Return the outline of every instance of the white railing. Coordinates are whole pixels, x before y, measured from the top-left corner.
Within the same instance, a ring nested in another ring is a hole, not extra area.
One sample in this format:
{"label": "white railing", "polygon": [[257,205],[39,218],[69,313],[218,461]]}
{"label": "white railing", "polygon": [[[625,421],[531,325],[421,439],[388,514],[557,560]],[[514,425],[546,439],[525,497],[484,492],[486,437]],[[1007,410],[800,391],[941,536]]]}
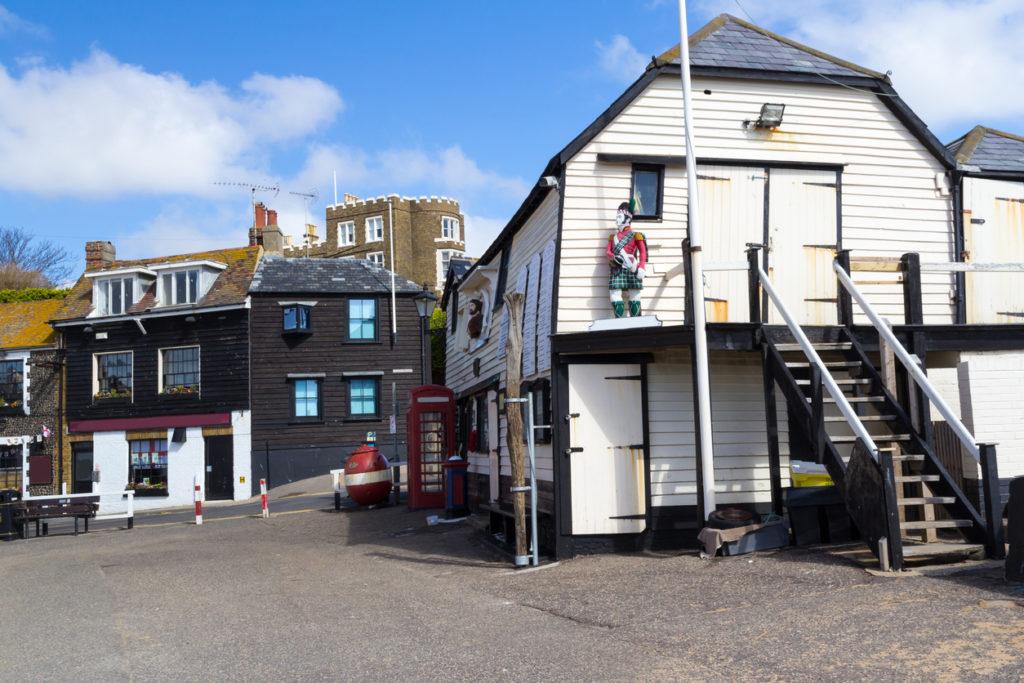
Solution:
{"label": "white railing", "polygon": [[861,439],[875,460],[878,461],[878,448],[870,435],[822,360],[773,287],[764,271],[759,267],[758,272],[762,287],[769,296],[807,357],[820,370],[822,382],[831,397],[835,400],[836,405],[852,429],[855,435]]}
{"label": "white railing", "polygon": [[923,272],[1024,272],[1024,263],[984,263],[962,262],[940,262],[936,263],[920,263],[920,270]]}
{"label": "white railing", "polygon": [[980,461],[980,450],[973,436],[956,416],[939,394],[915,359],[899,341],[862,294],[839,263],[834,261],[833,267],[839,281],[857,302],[866,316],[906,369],[909,374],[940,413],[975,459]]}

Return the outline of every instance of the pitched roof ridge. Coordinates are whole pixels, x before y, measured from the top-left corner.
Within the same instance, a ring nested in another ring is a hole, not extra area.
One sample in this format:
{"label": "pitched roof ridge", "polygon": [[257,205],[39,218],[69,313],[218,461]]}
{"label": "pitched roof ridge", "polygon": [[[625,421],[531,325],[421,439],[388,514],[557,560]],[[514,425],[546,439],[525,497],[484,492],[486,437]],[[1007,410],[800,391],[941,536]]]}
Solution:
{"label": "pitched roof ridge", "polygon": [[[802,51],[842,67],[856,71],[891,84],[891,81],[887,75],[847,61],[780,35],[724,12],[713,19],[688,37],[688,43],[691,49],[726,25],[731,22]],[[679,44],[653,59],[648,68],[654,67],[669,63],[679,57]]]}
{"label": "pitched roof ridge", "polygon": [[260,249],[260,246],[245,246],[243,247],[234,247],[180,254],[172,254],[135,259],[116,260],[102,270],[136,266],[146,264],[154,264],[167,262],[180,261],[198,260],[205,257],[222,256],[240,258],[247,252]]}

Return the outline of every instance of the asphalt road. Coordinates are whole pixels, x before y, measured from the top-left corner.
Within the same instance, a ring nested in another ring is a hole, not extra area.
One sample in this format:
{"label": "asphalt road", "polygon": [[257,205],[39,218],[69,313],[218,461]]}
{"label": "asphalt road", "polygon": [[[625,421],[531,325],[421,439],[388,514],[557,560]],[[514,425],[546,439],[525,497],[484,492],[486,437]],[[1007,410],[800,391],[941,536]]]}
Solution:
{"label": "asphalt road", "polygon": [[138,517],[135,530],[99,529],[75,537],[54,527],[49,537],[0,544],[6,643],[0,649],[0,677],[4,680],[410,680],[852,680],[1020,680],[1024,675],[1024,591],[1001,580],[1001,566],[967,565],[939,574],[874,575],[847,559],[848,553],[795,548],[706,562],[691,550],[587,557],[515,572],[507,558],[493,550],[474,520],[428,526],[425,513],[398,507],[333,511],[333,496],[315,481],[293,485],[272,495],[270,520],[260,519],[258,505],[206,507],[202,527],[188,521],[188,511]]}

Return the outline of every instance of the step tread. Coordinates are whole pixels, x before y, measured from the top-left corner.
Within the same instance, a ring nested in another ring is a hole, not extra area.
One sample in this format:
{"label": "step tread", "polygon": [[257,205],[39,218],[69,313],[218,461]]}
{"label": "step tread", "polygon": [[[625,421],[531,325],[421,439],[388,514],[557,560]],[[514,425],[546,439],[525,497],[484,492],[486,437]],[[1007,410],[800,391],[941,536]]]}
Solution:
{"label": "step tread", "polygon": [[[851,403],[882,403],[886,400],[884,396],[873,396],[860,396],[846,397],[847,402]],[[823,397],[823,403],[833,404],[836,403],[835,399],[828,397]],[[812,400],[812,397],[807,397],[808,402]]]}
{"label": "step tread", "polygon": [[929,529],[970,527],[974,524],[969,520],[953,519],[947,520],[904,521],[900,523],[901,530],[916,530]]}
{"label": "step tread", "polygon": [[[822,342],[816,344],[812,343],[813,348],[817,351],[830,350],[846,350],[854,348],[852,342]],[[788,351],[803,351],[802,347],[797,343],[778,343],[774,345],[779,352]]]}
{"label": "step tread", "polygon": [[[861,422],[869,422],[892,421],[898,419],[897,415],[884,414],[883,415],[861,416],[859,418]],[[846,418],[843,416],[826,416],[824,419],[825,422],[846,422]]]}
{"label": "step tread", "polygon": [[937,556],[970,555],[984,551],[984,546],[980,544],[968,543],[953,543],[943,542],[941,543],[931,543],[904,545],[902,549],[904,558],[911,558]]}
{"label": "step tread", "polygon": [[940,480],[940,475],[904,475],[904,476],[895,476],[895,483],[933,482],[936,482]]}
{"label": "step tread", "polygon": [[[925,460],[925,456],[922,454],[893,454],[892,458],[894,462],[921,462]],[[882,450],[892,450],[890,449],[879,449]]]}
{"label": "step tread", "polygon": [[921,505],[928,505],[951,504],[956,501],[956,497],[936,496],[928,497],[910,497],[897,500],[897,504],[902,506]]}
{"label": "step tread", "polygon": [[[835,379],[836,385],[868,385],[873,381],[870,379],[857,378],[855,379]],[[799,385],[810,385],[810,379],[797,379],[796,382]]]}
{"label": "step tread", "polygon": [[[888,435],[873,435],[872,437],[876,444],[881,442],[900,441],[909,441],[911,437],[910,434],[890,434]],[[841,436],[834,436],[830,437],[833,443],[854,443],[857,438],[855,435],[843,435]]]}
{"label": "step tread", "polygon": [[[853,368],[862,366],[862,361],[824,361],[825,367],[840,368]],[[797,368],[804,368],[809,367],[810,363],[809,361],[797,361],[793,362],[785,362],[786,367]]]}

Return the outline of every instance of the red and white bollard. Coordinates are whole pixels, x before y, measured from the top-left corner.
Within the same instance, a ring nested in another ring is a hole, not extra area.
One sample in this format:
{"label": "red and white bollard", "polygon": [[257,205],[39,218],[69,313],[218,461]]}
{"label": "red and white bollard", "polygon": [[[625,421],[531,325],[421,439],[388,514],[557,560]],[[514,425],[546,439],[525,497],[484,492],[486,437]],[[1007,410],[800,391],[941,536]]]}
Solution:
{"label": "red and white bollard", "polygon": [[269,515],[267,497],[267,492],[266,479],[261,479],[260,482],[261,493],[262,511],[262,517],[268,519]]}
{"label": "red and white bollard", "polygon": [[202,502],[201,487],[198,483],[194,486],[196,525],[202,525],[203,521],[202,512]]}

